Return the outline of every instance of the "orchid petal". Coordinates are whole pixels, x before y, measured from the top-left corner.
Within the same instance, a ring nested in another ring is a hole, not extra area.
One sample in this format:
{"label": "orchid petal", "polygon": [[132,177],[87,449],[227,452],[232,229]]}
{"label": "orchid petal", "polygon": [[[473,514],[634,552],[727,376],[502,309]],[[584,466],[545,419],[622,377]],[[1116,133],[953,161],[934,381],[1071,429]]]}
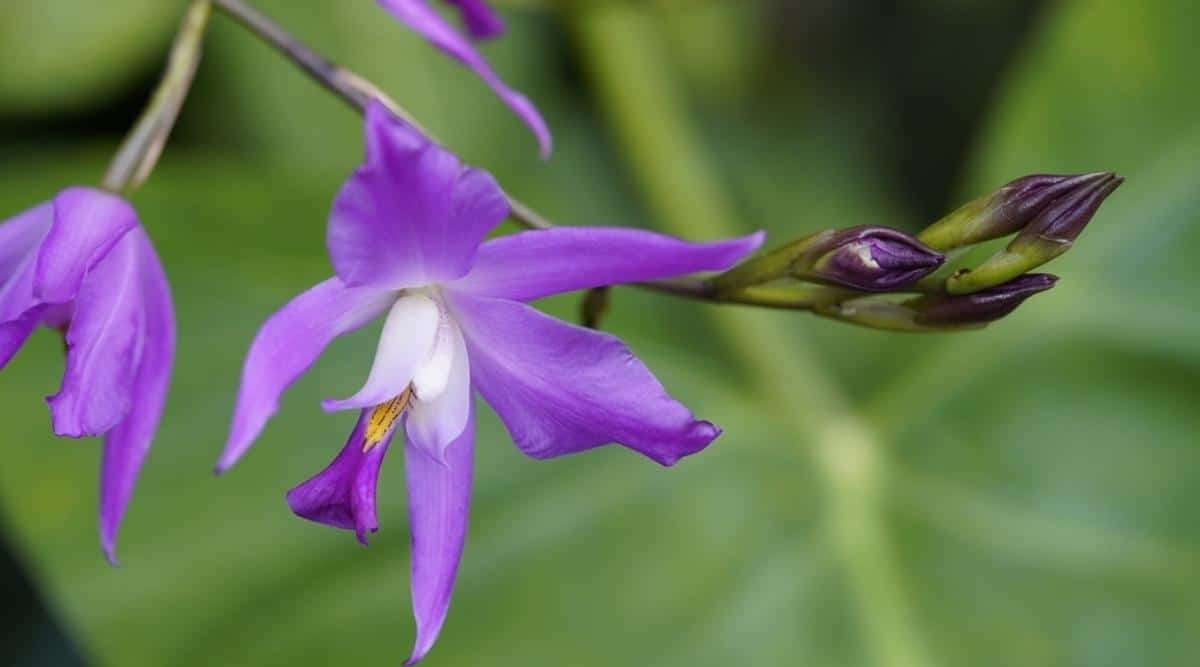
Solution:
{"label": "orchid petal", "polygon": [[471,359],[471,374],[473,384],[502,419],[518,447],[532,458],[548,458],[581,451],[612,442],[622,444],[664,465],[672,465],[682,457],[700,451],[719,435],[720,430],[709,422],[696,420],[688,409],[670,397],[659,382],[622,342],[613,336],[560,322],[518,302],[455,293],[448,295],[463,331]]}
{"label": "orchid petal", "polygon": [[51,225],[54,217],[53,203],[47,202],[22,212],[0,225],[0,369],[4,368],[22,346],[39,322],[41,313],[45,308],[33,294],[37,247]]}
{"label": "orchid petal", "polygon": [[364,453],[366,428],[371,409],[365,409],[360,414],[357,424],[341,452],[325,469],[288,493],[287,502],[294,513],[309,520],[343,529],[354,530],[359,541],[366,546],[368,534],[378,531],[376,495],[379,470],[395,430],[394,424],[380,442]]}
{"label": "orchid petal", "polygon": [[433,345],[441,316],[439,305],[423,295],[409,295],[398,299],[390,310],[381,334],[372,368],[366,382],[358,392],[349,398],[339,400],[327,399],[321,404],[326,411],[358,409],[381,404],[402,393],[409,384],[421,363],[427,358]]}
{"label": "orchid petal", "polygon": [[319,284],[294,299],[268,319],[258,333],[247,355],[229,437],[217,467],[218,472],[228,469],[245,453],[278,407],[278,400],[283,391],[303,373],[336,337],[361,327],[383,312],[394,300],[394,294],[369,288],[348,288],[336,277]]}
{"label": "orchid petal", "polygon": [[464,24],[472,38],[479,40],[492,38],[501,34],[504,30],[503,20],[490,8],[485,0],[447,0],[448,3],[457,7]]}
{"label": "orchid petal", "polygon": [[54,216],[54,206],[52,202],[44,202],[12,217],[0,225],[0,284],[7,281],[16,271],[28,261],[29,255],[34,252],[53,222]]}
{"label": "orchid petal", "polygon": [[416,628],[416,638],[413,650],[405,665],[414,665],[426,655],[436,641],[445,620],[466,536],[473,466],[474,438],[474,410],[469,407],[467,425],[455,441],[445,448],[444,463],[427,454],[433,447],[414,440],[411,431],[405,449],[405,460],[412,539],[411,548],[411,589]]}
{"label": "orchid petal", "polygon": [[445,449],[466,429],[471,403],[471,393],[469,355],[462,335],[457,326],[450,324],[449,335],[452,352],[444,390],[430,400],[421,400],[419,391],[409,411],[406,427],[410,442],[427,448],[426,453],[437,461],[444,461]]}
{"label": "orchid petal", "polygon": [[14,268],[12,273],[0,284],[0,369],[4,368],[22,346],[37,325],[45,306],[37,301],[32,294],[34,278],[34,254],[28,254],[24,263]]}
{"label": "orchid petal", "polygon": [[73,318],[66,334],[66,367],[59,392],[47,398],[56,436],[83,437],[105,433],[125,418],[132,404],[135,376],[142,352],[145,322],[140,237],[128,233],[87,273],[78,290]]}
{"label": "orchid petal", "polygon": [[525,301],[564,292],[606,285],[650,280],[701,271],[721,271],[729,268],[762,245],[765,235],[761,232],[738,238],[708,243],[690,243],[671,237],[646,231],[614,228],[558,228],[549,230],[527,231],[493,239],[483,244],[471,273],[452,284],[452,288],[478,295]]}
{"label": "orchid petal", "polygon": [[21,348],[38,324],[40,317],[40,308],[35,308],[12,320],[0,324],[0,369],[4,368]]}
{"label": "orchid petal", "polygon": [[159,423],[168,388],[174,354],[175,332],[173,308],[168,284],[160,262],[149,240],[140,228],[128,233],[126,239],[135,245],[139,272],[140,289],[144,312],[144,327],[140,358],[133,384],[133,403],[126,417],[110,431],[105,438],[100,483],[100,526],[101,542],[109,561],[115,563],[115,547],[117,534],[141,467]]}
{"label": "orchid petal", "polygon": [[62,303],[74,299],[81,287],[85,274],[92,269],[127,232],[138,225],[137,215],[132,206],[121,197],[95,189],[76,187],[64,190],[53,199],[54,221],[40,247],[37,260],[34,293],[43,302]]}
{"label": "orchid petal", "polygon": [[420,35],[434,46],[475,72],[496,94],[533,132],[538,141],[542,158],[548,158],[552,149],[552,139],[546,123],[536,108],[525,96],[509,87],[502,81],[470,42],[447,22],[423,0],[377,0],[379,4],[395,18]]}
{"label": "orchid petal", "polygon": [[487,172],[463,166],[457,157],[432,142],[392,114],[376,101],[366,111],[366,160],[344,184],[333,205],[327,235],[327,245],[337,275],[349,286],[371,286],[390,289],[401,289],[457,279],[469,272],[481,241],[508,213],[507,199],[494,180]]}

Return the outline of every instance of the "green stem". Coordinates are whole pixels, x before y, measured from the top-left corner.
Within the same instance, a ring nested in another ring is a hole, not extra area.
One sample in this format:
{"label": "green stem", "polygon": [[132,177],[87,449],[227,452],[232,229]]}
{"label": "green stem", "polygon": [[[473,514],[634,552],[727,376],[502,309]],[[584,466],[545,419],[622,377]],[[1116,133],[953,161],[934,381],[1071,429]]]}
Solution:
{"label": "green stem", "polygon": [[176,38],[162,79],[146,108],[116,154],[102,182],[104,188],[116,193],[128,193],[144,183],[158,161],[189,92],[202,56],[204,38],[212,11],[210,0],[193,0],[187,10]]}
{"label": "green stem", "polygon": [[[889,473],[884,450],[808,351],[796,345],[778,320],[762,312],[714,312],[728,348],[738,355],[756,376],[756,384],[766,389],[763,408],[786,416],[797,438],[809,438],[815,446],[807,450],[816,460],[830,498],[826,517],[831,540],[845,564],[848,584],[861,613],[867,643],[878,664],[911,667],[933,664],[925,650],[887,534],[883,503]],[[691,122],[682,96],[659,47],[662,41],[653,13],[634,3],[613,3],[583,8],[573,18],[582,54],[609,122],[653,216],[678,235],[719,237],[736,233],[727,222],[737,218]],[[755,305],[778,305],[782,292],[759,292],[748,295]]]}

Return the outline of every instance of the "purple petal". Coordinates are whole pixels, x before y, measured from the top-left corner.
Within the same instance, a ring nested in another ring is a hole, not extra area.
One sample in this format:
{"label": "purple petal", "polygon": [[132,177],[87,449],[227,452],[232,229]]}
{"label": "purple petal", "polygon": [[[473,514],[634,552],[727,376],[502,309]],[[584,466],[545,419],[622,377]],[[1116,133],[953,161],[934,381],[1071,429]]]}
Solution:
{"label": "purple petal", "polygon": [[720,430],[709,422],[697,421],[688,409],[670,397],[642,362],[616,337],[557,321],[522,303],[455,293],[450,296],[467,341],[473,384],[503,420],[519,449],[533,458],[551,458],[614,442],[635,450],[663,465],[672,465],[684,456],[700,451],[719,435]]}
{"label": "purple petal", "polygon": [[277,411],[279,395],[310,366],[333,339],[364,325],[381,313],[395,300],[393,294],[370,288],[346,288],[340,280],[333,278],[319,284],[294,299],[271,317],[260,330],[247,355],[229,437],[217,467],[218,472],[224,471],[234,464],[255,440],[270,417]]}
{"label": "purple petal", "polygon": [[379,4],[395,18],[419,34],[437,48],[475,72],[532,131],[538,140],[542,157],[548,158],[552,149],[552,141],[548,127],[538,111],[526,97],[504,84],[474,47],[471,42],[450,25],[423,0],[377,0]]}
{"label": "purple petal", "polygon": [[360,414],[357,424],[342,450],[330,465],[312,478],[287,493],[287,502],[295,514],[312,521],[356,532],[357,539],[363,544],[367,545],[367,535],[378,530],[376,495],[379,470],[395,430],[394,424],[381,441],[364,454],[366,426],[372,409],[365,409]]}
{"label": "purple petal", "polygon": [[34,287],[34,293],[42,302],[63,303],[75,298],[86,273],[104,257],[123,235],[139,223],[133,207],[118,196],[95,189],[75,187],[64,190],[53,199],[54,220],[39,250]]}
{"label": "purple petal", "polygon": [[102,546],[110,562],[115,563],[115,546],[117,533],[141,467],[158,425],[167,393],[174,355],[175,335],[173,308],[168,284],[158,257],[145,233],[139,228],[129,233],[126,238],[136,245],[141,296],[144,310],[144,328],[141,352],[133,387],[133,403],[125,419],[108,432],[104,445],[100,486],[100,530]]}
{"label": "purple petal", "polygon": [[39,322],[41,314],[39,307],[28,311],[15,319],[0,324],[0,369],[4,368],[11,360],[23,345]]}
{"label": "purple petal", "polygon": [[141,254],[145,236],[128,233],[87,273],[78,290],[73,317],[66,335],[66,368],[58,394],[46,398],[52,415],[53,431],[59,436],[80,437],[103,434],[124,419],[132,404],[135,374],[142,353],[145,321]]}
{"label": "purple petal", "polygon": [[26,261],[13,268],[11,272],[0,285],[0,369],[4,368],[24,343],[37,325],[46,306],[35,300],[32,292],[34,279],[34,263],[35,253],[26,254]]}
{"label": "purple petal", "polygon": [[485,0],[445,0],[450,4],[456,6],[467,29],[472,38],[479,40],[492,38],[501,34],[504,30],[504,24],[498,15],[490,8]]}
{"label": "purple petal", "polygon": [[550,230],[522,232],[490,240],[480,248],[475,266],[469,274],[453,284],[454,288],[478,295],[519,300],[529,300],[563,292],[605,285],[649,280],[702,271],[726,270],[761,246],[765,236],[762,232],[730,240],[697,244],[646,231],[614,228],[558,228]]}
{"label": "purple petal", "polygon": [[433,345],[440,318],[440,307],[430,299],[422,295],[407,295],[397,300],[390,310],[381,334],[372,368],[365,384],[357,393],[347,399],[323,401],[323,407],[328,411],[365,408],[381,404],[402,393],[409,384],[419,364],[427,358]]}
{"label": "purple petal", "polygon": [[32,261],[30,257],[52,224],[54,217],[54,206],[52,202],[44,202],[12,217],[0,225],[0,284],[4,283],[28,262]]}
{"label": "purple petal", "polygon": [[54,207],[50,201],[24,211],[0,225],[0,369],[6,366],[28,337],[39,322],[41,312],[44,308],[34,296],[33,289],[38,244],[51,226],[54,216]]}
{"label": "purple petal", "polygon": [[390,289],[414,287],[457,279],[471,270],[480,242],[508,213],[507,199],[488,173],[463,166],[456,157],[431,141],[394,116],[376,101],[366,111],[366,160],[344,184],[334,203],[327,234],[327,245],[337,275],[349,286],[371,286]]}
{"label": "purple petal", "polygon": [[416,638],[413,650],[405,665],[415,665],[428,653],[439,635],[447,613],[467,530],[473,463],[474,439],[474,412],[471,408],[465,430],[445,449],[445,463],[440,463],[427,454],[430,445],[413,441],[411,434],[405,449],[411,532],[411,583],[413,606],[416,623]]}

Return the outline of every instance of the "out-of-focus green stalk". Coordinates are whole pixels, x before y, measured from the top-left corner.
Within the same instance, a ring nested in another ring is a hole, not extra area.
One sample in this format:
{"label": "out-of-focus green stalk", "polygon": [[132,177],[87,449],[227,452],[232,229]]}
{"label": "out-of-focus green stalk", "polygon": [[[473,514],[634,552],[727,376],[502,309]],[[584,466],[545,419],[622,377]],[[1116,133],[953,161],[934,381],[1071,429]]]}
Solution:
{"label": "out-of-focus green stalk", "polygon": [[[933,664],[917,627],[886,531],[883,503],[888,472],[884,452],[872,433],[854,413],[809,352],[791,343],[777,319],[762,311],[712,311],[729,347],[750,367],[767,394],[761,398],[769,408],[789,417],[796,438],[808,437],[816,445],[810,449],[824,478],[829,496],[827,521],[830,538],[846,567],[847,579],[862,618],[865,637],[877,664],[899,667],[917,667]],[[695,239],[734,235],[735,213],[689,118],[685,102],[661,48],[662,35],[654,11],[636,3],[607,3],[579,8],[570,17],[582,55],[608,119],[651,213],[673,234]]]}
{"label": "out-of-focus green stalk", "polygon": [[175,41],[163,77],[150,102],[116,154],[103,180],[103,187],[115,193],[126,193],[138,187],[148,178],[163,150],[190,89],[202,55],[205,34],[212,14],[212,7],[209,0],[193,0],[188,8]]}

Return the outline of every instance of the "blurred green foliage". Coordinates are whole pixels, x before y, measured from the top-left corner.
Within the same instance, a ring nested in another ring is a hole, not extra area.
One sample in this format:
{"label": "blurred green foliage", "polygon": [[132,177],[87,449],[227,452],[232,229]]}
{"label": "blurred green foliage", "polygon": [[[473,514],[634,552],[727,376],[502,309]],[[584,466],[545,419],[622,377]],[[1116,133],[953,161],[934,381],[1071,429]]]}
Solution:
{"label": "blurred green foliage", "polygon": [[[1192,665],[1200,649],[1200,526],[1193,508],[1199,478],[1200,313],[1194,296],[1200,247],[1200,91],[1193,83],[1200,9],[1185,0],[1057,2],[1040,20],[996,90],[961,187],[960,201],[1028,172],[1115,169],[1128,178],[1071,252],[1053,265],[1061,286],[981,333],[938,336],[890,336],[793,314],[706,307],[618,289],[605,327],[624,337],[680,399],[727,431],[709,450],[667,471],[616,447],[545,463],[522,458],[489,411],[481,420],[471,531],[450,619],[429,665]],[[180,328],[178,361],[167,413],[124,527],[119,570],[104,565],[94,528],[97,443],[54,440],[40,398],[56,387],[62,350],[54,336],[41,334],[0,377],[6,458],[0,470],[0,505],[27,567],[87,657],[103,665],[396,664],[411,642],[402,461],[388,460],[381,482],[381,532],[366,551],[345,534],[291,518],[282,494],[331,459],[353,424],[316,408],[319,398],[349,390],[370,364],[374,330],[338,344],[285,398],[282,411],[244,462],[222,479],[208,473],[222,444],[243,354],[260,321],[292,295],[329,274],[322,230],[331,195],[361,154],[358,119],[237,28],[220,19],[178,140],[135,202],[168,267]],[[381,83],[466,159],[494,171],[506,188],[563,223],[641,225],[702,238],[765,227],[777,241],[831,225],[918,223],[879,173],[879,154],[852,100],[831,103],[795,73],[805,66],[773,48],[770,4],[728,2],[510,13],[511,36],[486,48],[497,69],[547,111],[558,142],[553,161],[540,163],[532,140],[479,83],[364,3],[261,0],[257,4],[324,51]],[[57,0],[0,6],[0,117],[99,107],[117,84],[155,70],[176,12],[171,3],[126,2],[74,13],[78,3]],[[17,212],[68,184],[97,181],[116,137],[27,142],[15,132],[0,135],[0,212]],[[578,299],[561,297],[544,304],[554,315],[574,317]],[[84,39],[103,20],[131,33]]]}

